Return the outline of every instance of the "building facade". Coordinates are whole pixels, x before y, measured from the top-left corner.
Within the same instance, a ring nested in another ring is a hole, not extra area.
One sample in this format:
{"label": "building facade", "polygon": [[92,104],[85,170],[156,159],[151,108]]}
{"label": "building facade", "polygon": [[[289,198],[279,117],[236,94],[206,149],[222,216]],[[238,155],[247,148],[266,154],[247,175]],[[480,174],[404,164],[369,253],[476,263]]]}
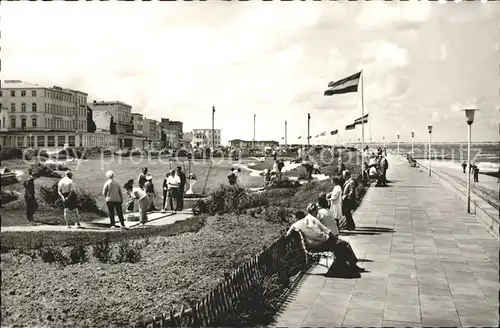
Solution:
{"label": "building facade", "polygon": [[[144,148],[144,136],[134,134],[134,126],[132,116],[132,106],[119,101],[94,101],[87,105],[95,112],[107,111],[113,118],[113,122],[115,127],[115,131],[113,131],[117,136],[117,148]],[[142,133],[142,126],[140,132]]]}
{"label": "building facade", "polygon": [[234,148],[252,148],[261,149],[278,147],[280,142],[276,141],[269,140],[259,141],[251,141],[238,139],[234,139],[229,141],[230,146]]}
{"label": "building facade", "polygon": [[87,112],[86,108],[87,96],[85,92],[54,86],[49,87],[16,80],[7,80],[2,82],[0,93],[0,105],[2,117],[0,136],[0,144],[4,146],[23,147],[63,147],[67,145],[76,146],[83,143],[83,136],[87,131]]}
{"label": "building facade", "polygon": [[144,118],[143,123],[143,134],[145,138],[145,147],[149,149],[157,149],[161,148],[161,129],[158,121],[152,119]]}
{"label": "building facade", "polygon": [[170,119],[162,118],[160,124],[163,134],[162,139],[165,143],[165,147],[170,148],[176,148],[180,146],[180,142],[183,137],[183,123],[179,121],[171,121]]}
{"label": "building facade", "polygon": [[194,129],[193,132],[192,145],[199,147],[217,147],[221,146],[221,129],[214,129],[212,137],[212,129]]}

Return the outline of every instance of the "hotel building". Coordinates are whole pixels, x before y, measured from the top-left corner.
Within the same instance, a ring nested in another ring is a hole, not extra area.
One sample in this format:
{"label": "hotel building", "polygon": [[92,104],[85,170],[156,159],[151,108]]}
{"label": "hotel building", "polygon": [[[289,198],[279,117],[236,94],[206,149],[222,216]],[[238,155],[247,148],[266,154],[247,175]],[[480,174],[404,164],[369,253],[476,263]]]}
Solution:
{"label": "hotel building", "polygon": [[192,147],[217,147],[221,146],[221,129],[214,129],[214,138],[212,138],[212,129],[194,129],[192,139]]}

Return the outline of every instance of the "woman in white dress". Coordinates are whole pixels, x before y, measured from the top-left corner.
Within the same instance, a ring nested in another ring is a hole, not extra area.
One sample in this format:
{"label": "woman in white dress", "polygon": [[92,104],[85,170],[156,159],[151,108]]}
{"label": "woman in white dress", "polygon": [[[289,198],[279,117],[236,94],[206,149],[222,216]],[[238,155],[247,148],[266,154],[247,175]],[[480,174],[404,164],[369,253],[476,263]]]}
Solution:
{"label": "woman in white dress", "polygon": [[342,188],[340,185],[340,179],[337,177],[333,177],[332,179],[334,186],[334,187],[328,199],[330,202],[330,210],[332,211],[334,219],[336,220],[337,226],[338,228],[340,225],[340,220],[342,216]]}

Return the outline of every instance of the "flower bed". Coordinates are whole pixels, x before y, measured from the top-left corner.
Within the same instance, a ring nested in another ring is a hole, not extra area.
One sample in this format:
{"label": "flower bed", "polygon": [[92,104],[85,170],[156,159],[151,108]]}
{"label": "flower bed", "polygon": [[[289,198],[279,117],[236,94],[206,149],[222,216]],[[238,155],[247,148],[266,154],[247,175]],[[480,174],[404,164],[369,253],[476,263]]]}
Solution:
{"label": "flower bed", "polygon": [[84,263],[64,265],[59,262],[46,263],[35,253],[8,252],[1,255],[2,285],[2,325],[66,327],[75,326],[123,327],[169,311],[171,306],[189,305],[202,297],[215,286],[218,280],[231,272],[256,254],[265,246],[269,245],[282,234],[286,226],[242,215],[211,217],[207,219],[205,227],[196,233],[187,233],[172,237],[152,237],[141,249],[141,260],[137,263],[102,263],[93,257]]}

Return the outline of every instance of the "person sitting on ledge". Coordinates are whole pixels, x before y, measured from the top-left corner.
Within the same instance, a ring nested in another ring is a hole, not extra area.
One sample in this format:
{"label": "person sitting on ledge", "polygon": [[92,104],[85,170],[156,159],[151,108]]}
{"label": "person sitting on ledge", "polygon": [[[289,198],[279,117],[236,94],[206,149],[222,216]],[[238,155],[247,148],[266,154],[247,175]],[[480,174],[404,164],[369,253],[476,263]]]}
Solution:
{"label": "person sitting on ledge", "polygon": [[365,269],[358,266],[357,265],[358,260],[349,243],[340,239],[332,233],[332,231],[323,225],[316,217],[318,214],[318,207],[315,203],[310,203],[307,208],[308,213],[307,217],[304,212],[299,210],[295,214],[295,216],[298,220],[291,226],[287,232],[287,236],[291,234],[294,230],[299,231],[303,234],[306,244],[310,251],[315,252],[332,251],[335,256],[335,268],[348,269],[359,272],[365,271]]}

